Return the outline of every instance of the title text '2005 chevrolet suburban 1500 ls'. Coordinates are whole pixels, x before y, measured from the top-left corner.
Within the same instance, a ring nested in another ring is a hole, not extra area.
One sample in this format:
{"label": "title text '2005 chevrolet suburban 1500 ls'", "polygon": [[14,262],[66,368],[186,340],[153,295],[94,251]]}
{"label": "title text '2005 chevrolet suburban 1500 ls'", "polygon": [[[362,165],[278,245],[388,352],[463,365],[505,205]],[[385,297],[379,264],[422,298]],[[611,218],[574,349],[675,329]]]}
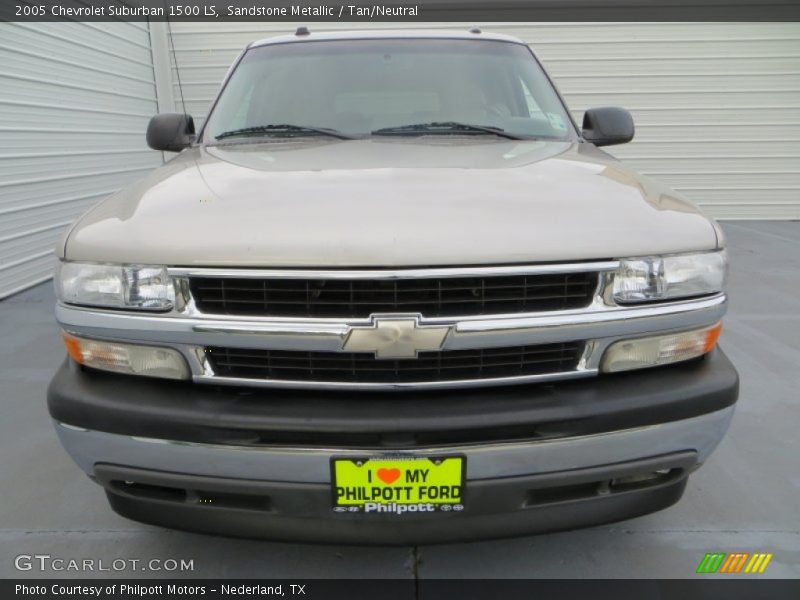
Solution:
{"label": "title text '2005 chevrolet suburban 1500 ls'", "polygon": [[201,129],[185,114],[158,114],[147,129],[151,148],[181,153],[145,179],[100,203],[77,221],[59,249],[57,317],[69,355],[49,386],[49,409],[63,445],[82,469],[104,488],[115,511],[134,520],[191,530],[264,538],[391,544],[497,537],[592,525],[642,515],[677,502],[691,473],[709,457],[729,426],[738,391],[738,374],[716,344],[725,307],[726,254],[721,230],[680,195],[628,169],[597,147],[630,141],[634,132],[631,116],[621,108],[589,109],[579,130],[529,47],[515,38],[478,32],[372,32],[317,34],[299,33],[253,43],[236,59]]}

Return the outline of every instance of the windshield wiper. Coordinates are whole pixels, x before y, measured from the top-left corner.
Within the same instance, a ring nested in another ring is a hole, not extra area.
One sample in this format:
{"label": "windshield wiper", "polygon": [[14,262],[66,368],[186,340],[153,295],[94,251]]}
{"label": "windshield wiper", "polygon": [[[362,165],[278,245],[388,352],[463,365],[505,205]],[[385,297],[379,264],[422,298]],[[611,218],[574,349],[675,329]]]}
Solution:
{"label": "windshield wiper", "polygon": [[355,139],[334,129],[309,126],[302,126],[286,124],[269,124],[271,125],[254,126],[226,131],[215,136],[216,140],[232,137],[240,136],[244,137],[251,136],[257,136],[277,134],[300,134],[307,133],[332,137],[340,139]]}
{"label": "windshield wiper", "polygon": [[490,126],[475,125],[457,122],[448,121],[446,122],[435,122],[414,124],[383,128],[372,131],[371,135],[402,135],[430,133],[437,134],[452,134],[462,132],[467,132],[475,134],[482,134],[495,135],[506,138],[518,140],[521,137],[505,132],[502,128]]}

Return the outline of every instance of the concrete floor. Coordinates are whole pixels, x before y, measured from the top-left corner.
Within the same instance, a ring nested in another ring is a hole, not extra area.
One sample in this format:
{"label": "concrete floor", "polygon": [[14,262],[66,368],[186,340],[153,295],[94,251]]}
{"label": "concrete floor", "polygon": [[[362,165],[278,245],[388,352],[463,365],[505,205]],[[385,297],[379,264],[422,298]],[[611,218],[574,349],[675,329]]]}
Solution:
{"label": "concrete floor", "polygon": [[[732,428],[709,462],[691,478],[683,501],[660,513],[593,529],[508,540],[419,548],[372,548],[317,546],[247,541],[190,534],[142,525],[120,518],[109,509],[102,491],[82,474],[61,449],[49,421],[44,400],[46,384],[64,355],[53,315],[52,285],[44,284],[0,303],[0,567],[0,577],[88,576],[92,573],[20,572],[14,569],[14,557],[20,554],[44,554],[67,559],[163,558],[194,559],[194,577],[371,578],[500,577],[571,577],[689,578],[706,552],[758,551],[775,553],[765,577],[800,577],[800,348],[800,222],[733,222],[725,224],[731,253],[730,309],[721,343],[741,373],[741,395]],[[135,571],[122,571],[119,576],[143,575]]]}

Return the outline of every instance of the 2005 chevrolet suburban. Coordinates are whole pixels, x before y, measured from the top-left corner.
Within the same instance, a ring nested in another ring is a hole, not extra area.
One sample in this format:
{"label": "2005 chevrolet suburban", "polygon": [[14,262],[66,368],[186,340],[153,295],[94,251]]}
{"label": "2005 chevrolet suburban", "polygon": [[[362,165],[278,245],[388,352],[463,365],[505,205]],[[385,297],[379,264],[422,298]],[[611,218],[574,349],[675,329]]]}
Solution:
{"label": "2005 chevrolet suburban", "polygon": [[81,468],[105,489],[114,511],[136,520],[191,530],[265,538],[390,544],[496,537],[591,525],[642,515],[671,505],[681,497],[689,474],[706,460],[728,428],[738,392],[737,372],[716,344],[725,308],[726,253],[721,229],[683,197],[622,165],[597,147],[630,141],[635,130],[629,113],[617,107],[588,109],[580,130],[529,47],[517,39],[479,32],[372,32],[312,34],[302,29],[295,34],[253,43],[236,60],[199,132],[188,114],[158,114],[146,132],[151,148],[181,153],[145,179],[115,194],[78,219],[59,248],[57,317],[69,355],[49,387],[49,409],[64,447]]}

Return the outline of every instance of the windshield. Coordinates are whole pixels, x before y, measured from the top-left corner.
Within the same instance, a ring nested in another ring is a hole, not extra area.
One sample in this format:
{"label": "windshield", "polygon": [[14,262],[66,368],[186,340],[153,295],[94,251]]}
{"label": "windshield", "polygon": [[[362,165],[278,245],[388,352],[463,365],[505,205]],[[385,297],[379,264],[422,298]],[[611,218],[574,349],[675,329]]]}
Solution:
{"label": "windshield", "polygon": [[548,79],[526,46],[507,42],[435,39],[389,39],[305,42],[268,45],[249,49],[234,71],[209,119],[205,134],[206,141],[235,140],[239,130],[248,130],[248,136],[284,134],[299,135],[323,135],[308,128],[324,129],[355,137],[373,134],[425,135],[448,134],[493,135],[492,128],[520,138],[569,139],[571,125],[563,106]]}

